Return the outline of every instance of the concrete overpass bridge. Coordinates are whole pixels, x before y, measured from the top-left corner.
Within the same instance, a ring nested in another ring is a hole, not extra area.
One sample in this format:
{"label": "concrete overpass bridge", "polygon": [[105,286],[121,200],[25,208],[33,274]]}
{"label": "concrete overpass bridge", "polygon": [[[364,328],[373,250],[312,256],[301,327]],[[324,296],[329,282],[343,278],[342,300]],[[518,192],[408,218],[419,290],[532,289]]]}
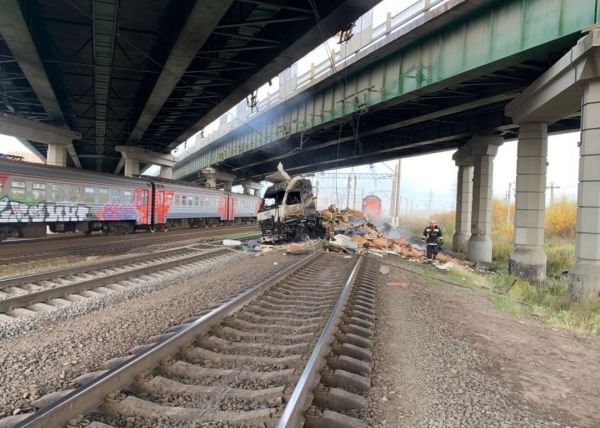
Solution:
{"label": "concrete overpass bridge", "polygon": [[599,32],[592,28],[600,19],[598,0],[520,0],[488,1],[450,0],[443,2],[417,2],[421,9],[395,27],[389,18],[382,36],[357,34],[357,39],[365,39],[365,46],[341,61],[334,55],[331,62],[340,64],[320,74],[313,67],[310,82],[298,85],[292,70],[279,78],[284,92],[273,102],[244,117],[242,125],[230,129],[215,138],[202,140],[175,167],[175,177],[195,181],[220,174],[224,181],[258,181],[282,162],[290,173],[302,173],[458,148],[454,158],[458,166],[457,229],[453,247],[466,252],[472,260],[491,261],[492,244],[490,236],[493,158],[505,138],[519,138],[515,238],[510,265],[511,272],[540,281],[545,275],[546,257],[543,251],[544,200],[548,133],[583,128],[577,231],[577,263],[571,272],[572,288],[577,294],[600,291],[600,159],[597,147],[600,140],[600,99],[596,93],[600,79]]}
{"label": "concrete overpass bridge", "polygon": [[119,174],[125,165],[127,175],[136,174],[144,163],[157,163],[163,167],[163,175],[169,176],[174,160],[169,151],[223,113],[253,90],[300,58],[320,43],[323,36],[328,37],[360,16],[376,4],[377,0],[331,0],[324,2],[292,0],[146,0],[142,2],[111,0],[0,0],[0,133],[16,136],[47,162]]}

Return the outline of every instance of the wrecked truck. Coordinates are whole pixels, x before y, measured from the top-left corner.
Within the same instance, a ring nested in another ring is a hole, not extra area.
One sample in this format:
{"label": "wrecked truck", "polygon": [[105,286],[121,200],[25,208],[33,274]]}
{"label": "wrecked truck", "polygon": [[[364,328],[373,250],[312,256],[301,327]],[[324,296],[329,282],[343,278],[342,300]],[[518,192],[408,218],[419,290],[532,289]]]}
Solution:
{"label": "wrecked truck", "polygon": [[308,238],[314,239],[324,237],[325,229],[321,223],[321,217],[316,208],[316,199],[312,192],[312,185],[309,179],[299,176],[290,178],[279,165],[279,172],[265,178],[273,183],[265,192],[257,217],[258,222],[264,239],[272,242],[285,241],[297,241]]}

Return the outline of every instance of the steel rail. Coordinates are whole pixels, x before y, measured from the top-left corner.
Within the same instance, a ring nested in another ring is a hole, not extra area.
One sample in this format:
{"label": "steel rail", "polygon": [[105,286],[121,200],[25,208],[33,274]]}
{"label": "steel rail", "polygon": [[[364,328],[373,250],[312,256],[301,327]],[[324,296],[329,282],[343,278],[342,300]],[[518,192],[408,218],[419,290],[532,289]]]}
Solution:
{"label": "steel rail", "polygon": [[[129,238],[117,239],[95,243],[87,243],[79,242],[78,245],[60,248],[53,248],[51,253],[45,251],[27,252],[10,257],[0,255],[0,263],[13,264],[26,262],[25,258],[34,258],[39,257],[41,261],[44,259],[75,255],[79,252],[90,250],[93,252],[104,252],[114,250],[116,244],[125,248],[132,247],[147,240],[150,245],[154,245],[170,239],[177,239],[177,240],[210,238],[237,231],[249,231],[253,229],[259,230],[252,225],[244,226],[215,228],[210,230],[202,229],[177,230],[172,233],[162,234],[150,234],[142,233],[129,235]],[[43,244],[51,244],[59,239],[44,241]],[[77,237],[67,240],[60,239],[60,241],[77,241]],[[23,246],[32,244],[32,241],[22,242]],[[13,250],[24,250],[18,247]],[[2,244],[0,244],[0,251],[2,248]],[[40,244],[40,240],[35,243]],[[183,233],[174,233],[179,231]],[[103,236],[98,238],[106,238]]]}
{"label": "steel rail", "polygon": [[66,295],[96,288],[106,285],[113,284],[131,278],[177,267],[183,264],[191,263],[230,252],[230,249],[220,249],[212,251],[206,252],[164,263],[160,263],[128,271],[106,276],[51,289],[41,291],[3,300],[0,301],[0,313],[16,308],[20,308],[47,301],[54,298],[60,298]]}
{"label": "steel rail", "polygon": [[110,268],[147,261],[160,257],[164,257],[187,250],[189,251],[194,250],[187,247],[181,247],[174,249],[170,249],[132,257],[73,267],[69,268],[13,277],[4,278],[0,279],[0,290],[12,287],[16,287],[27,284],[46,280],[56,278]]}
{"label": "steel rail", "polygon": [[363,256],[360,256],[341,292],[334,308],[327,322],[294,390],[277,424],[277,428],[293,428],[300,427],[304,417],[305,412],[311,404],[313,390],[319,379],[321,370],[325,367],[326,363],[325,357],[330,353],[330,346],[334,339],[337,328],[342,316],[363,260]]}
{"label": "steel rail", "polygon": [[162,360],[174,354],[182,347],[194,341],[196,337],[209,332],[209,330],[268,290],[282,280],[317,258],[320,253],[316,252],[285,268],[248,289],[242,293],[194,321],[167,339],[134,356],[129,360],[69,394],[65,397],[33,414],[15,426],[23,428],[53,428],[63,427],[72,418],[89,412],[99,406],[107,395],[123,388],[132,383],[139,374],[157,367]]}

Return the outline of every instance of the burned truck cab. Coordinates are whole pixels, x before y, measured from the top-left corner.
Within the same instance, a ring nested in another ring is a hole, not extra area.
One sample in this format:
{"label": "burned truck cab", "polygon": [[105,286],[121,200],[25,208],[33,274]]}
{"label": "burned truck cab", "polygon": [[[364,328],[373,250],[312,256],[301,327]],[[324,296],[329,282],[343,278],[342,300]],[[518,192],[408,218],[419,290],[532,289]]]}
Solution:
{"label": "burned truck cab", "polygon": [[311,238],[322,236],[324,230],[320,222],[320,216],[316,209],[315,197],[312,192],[312,184],[308,179],[298,176],[285,181],[278,182],[267,188],[257,218],[264,238],[275,242],[280,241],[300,240],[307,236]]}

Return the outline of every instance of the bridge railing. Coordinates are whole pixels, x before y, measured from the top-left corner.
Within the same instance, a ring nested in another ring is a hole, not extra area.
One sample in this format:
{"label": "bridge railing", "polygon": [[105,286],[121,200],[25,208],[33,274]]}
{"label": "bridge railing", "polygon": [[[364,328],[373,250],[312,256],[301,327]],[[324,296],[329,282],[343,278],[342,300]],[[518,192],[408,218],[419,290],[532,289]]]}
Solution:
{"label": "bridge railing", "polygon": [[377,27],[372,28],[372,10],[359,19],[352,38],[346,42],[342,43],[340,50],[331,51],[331,57],[324,60],[318,64],[311,64],[309,71],[297,76],[297,63],[278,75],[279,89],[271,93],[261,100],[251,109],[247,104],[247,100],[242,101],[232,109],[236,114],[224,113],[231,116],[234,120],[226,120],[220,119],[218,128],[207,134],[197,134],[195,141],[186,147],[177,149],[174,153],[177,159],[181,161],[225,135],[245,124],[247,120],[282,101],[291,97],[343,69],[353,62],[352,59],[375,44],[385,45],[394,39],[394,34],[409,25],[426,12],[449,0],[418,0],[394,16],[389,13],[385,22]]}

